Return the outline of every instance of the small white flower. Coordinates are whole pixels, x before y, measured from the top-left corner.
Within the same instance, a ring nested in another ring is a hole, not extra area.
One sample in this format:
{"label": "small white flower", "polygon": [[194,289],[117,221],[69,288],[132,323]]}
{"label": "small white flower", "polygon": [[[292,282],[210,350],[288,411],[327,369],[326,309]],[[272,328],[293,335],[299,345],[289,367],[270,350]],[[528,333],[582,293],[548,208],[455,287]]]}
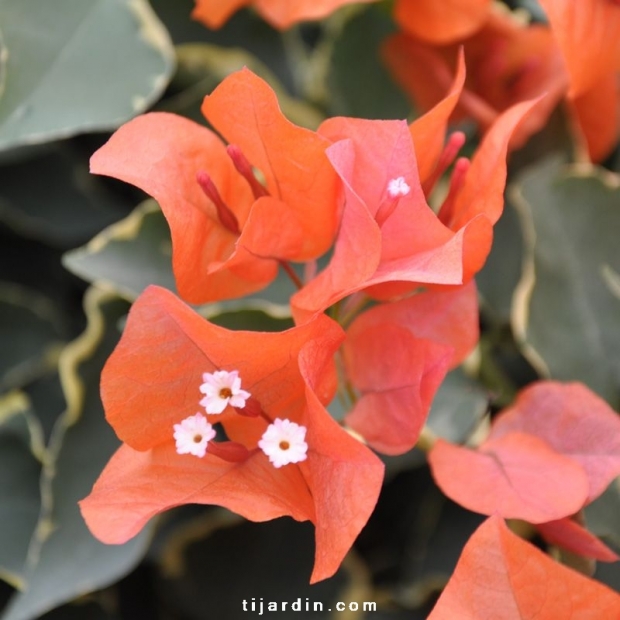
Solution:
{"label": "small white flower", "polygon": [[297,463],[303,461],[307,458],[308,445],[305,441],[306,427],[297,424],[287,419],[284,420],[277,418],[273,423],[269,425],[258,444],[261,450],[268,456],[271,463],[277,468],[290,463]]}
{"label": "small white flower", "polygon": [[204,457],[206,453],[208,442],[217,435],[211,424],[207,422],[206,417],[200,413],[196,413],[195,415],[187,417],[180,424],[174,424],[174,437],[176,444],[176,450],[178,454],[191,454],[200,457]]}
{"label": "small white flower", "polygon": [[390,197],[393,198],[401,197],[407,195],[410,191],[410,186],[406,183],[405,178],[401,176],[390,180],[388,183],[387,191]]}
{"label": "small white flower", "polygon": [[249,392],[241,389],[241,380],[237,371],[228,372],[224,370],[211,373],[203,373],[203,382],[200,387],[200,390],[205,396],[200,402],[208,414],[221,414],[229,404],[234,407],[242,408],[245,407],[246,400],[251,396]]}

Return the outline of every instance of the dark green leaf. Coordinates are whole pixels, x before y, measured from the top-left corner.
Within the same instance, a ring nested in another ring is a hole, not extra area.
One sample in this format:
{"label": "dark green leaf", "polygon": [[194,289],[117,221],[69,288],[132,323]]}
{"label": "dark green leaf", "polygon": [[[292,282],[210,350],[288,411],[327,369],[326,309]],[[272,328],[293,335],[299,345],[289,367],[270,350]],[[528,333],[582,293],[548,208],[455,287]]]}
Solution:
{"label": "dark green leaf", "polygon": [[128,310],[128,303],[91,288],[86,299],[86,311],[89,321],[87,331],[63,351],[60,362],[62,378],[68,404],[67,410],[58,422],[51,440],[42,482],[44,504],[36,535],[32,542],[25,577],[27,588],[15,596],[2,620],[30,620],[51,609],[82,594],[108,585],[130,570],[143,555],[149,534],[147,530],[123,546],[107,546],[94,539],[83,522],[77,502],[88,494],[94,482],[119,443],[111,428],[106,424],[99,396],[99,377],[103,365],[118,340],[117,322]]}
{"label": "dark green leaf", "polygon": [[27,399],[22,393],[14,392],[0,399],[0,498],[0,577],[19,589],[24,586],[23,575],[29,544],[38,521],[41,504],[39,484],[43,447],[40,429],[33,416]]}
{"label": "dark green leaf", "polygon": [[620,253],[618,249],[618,232],[620,228],[620,191],[617,177],[593,167],[565,169],[555,161],[549,161],[524,176],[513,195],[523,221],[526,243],[526,267],[518,290],[513,311],[513,326],[529,360],[542,373],[556,379],[582,381],[613,404],[618,404],[620,391],[620,299],[615,286],[620,272]]}
{"label": "dark green leaf", "polygon": [[387,36],[395,30],[392,18],[378,7],[372,5],[348,22],[336,42],[327,81],[330,95],[329,110],[332,116],[340,115],[376,119],[406,118],[412,111],[404,95],[394,84],[381,60],[380,47]]}
{"label": "dark green leaf", "polygon": [[0,392],[23,386],[54,368],[61,344],[61,328],[56,307],[50,299],[29,289],[8,283],[0,283],[0,359]]}
{"label": "dark green leaf", "polygon": [[102,180],[89,174],[87,157],[71,147],[70,143],[64,142],[40,148],[33,156],[0,167],[0,220],[25,237],[38,239],[56,247],[67,249],[84,243],[106,226],[121,218],[126,212],[119,208],[118,201],[104,193]]}
{"label": "dark green leaf", "polygon": [[131,117],[145,110],[163,91],[173,70],[173,51],[166,31],[152,12],[147,0],[0,0],[0,22],[7,52],[5,93],[0,101],[0,149],[41,142],[82,132],[115,127]]}
{"label": "dark green leaf", "polygon": [[433,401],[427,422],[433,433],[453,443],[464,443],[474,431],[482,419],[488,408],[488,393],[479,383],[465,375],[461,369],[457,368],[449,373],[441,385]]}
{"label": "dark green leaf", "polygon": [[[298,600],[303,618],[326,618],[336,601],[371,601],[364,574],[353,556],[349,556],[342,567],[334,577],[312,586],[307,583],[312,569],[314,550],[314,538],[312,528],[307,522],[301,524],[285,518],[258,524],[247,522],[236,516],[220,509],[208,511],[193,522],[183,524],[179,530],[172,534],[163,548],[161,559],[165,579],[159,589],[167,606],[188,620],[203,620],[207,608],[214,617],[223,620],[240,618],[247,614],[259,615],[259,606],[262,599],[264,614],[268,614],[268,602],[278,602],[278,611],[282,611],[281,604],[286,601],[288,614],[296,611],[290,606]],[[323,603],[323,612],[314,611],[314,602]],[[354,614],[350,618],[359,618],[362,614]],[[248,609],[244,614],[243,601]],[[252,614],[252,601],[256,608]]]}

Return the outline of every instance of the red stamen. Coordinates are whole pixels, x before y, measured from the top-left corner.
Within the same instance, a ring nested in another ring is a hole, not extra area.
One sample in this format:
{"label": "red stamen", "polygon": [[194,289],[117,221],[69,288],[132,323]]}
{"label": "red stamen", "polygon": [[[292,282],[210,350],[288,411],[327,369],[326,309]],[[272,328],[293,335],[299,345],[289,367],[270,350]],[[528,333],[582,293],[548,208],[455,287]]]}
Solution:
{"label": "red stamen", "polygon": [[469,159],[463,157],[456,160],[450,181],[450,185],[448,193],[439,211],[438,217],[443,224],[450,227],[450,223],[454,216],[454,208],[457,197],[463,186],[471,164]]}
{"label": "red stamen", "polygon": [[197,181],[204,193],[215,206],[220,223],[226,228],[234,234],[239,235],[240,231],[238,220],[232,211],[223,200],[211,178],[205,171],[199,171],[196,176]]}
{"label": "red stamen", "polygon": [[256,178],[252,167],[250,163],[237,145],[232,144],[227,146],[227,152],[239,174],[247,181],[251,188],[255,199],[269,195],[267,190]]}
{"label": "red stamen", "polygon": [[206,453],[220,458],[228,462],[242,462],[247,460],[252,455],[252,451],[248,450],[246,447],[239,443],[230,441],[219,442],[211,441],[208,445]]}
{"label": "red stamen", "polygon": [[448,168],[454,161],[466,141],[466,137],[464,133],[460,131],[456,131],[450,135],[438,160],[434,170],[430,177],[424,182],[423,187],[424,194],[428,197],[438,181]]}
{"label": "red stamen", "polygon": [[253,397],[251,397],[246,400],[244,407],[232,407],[238,414],[248,417],[257,417],[261,415],[262,409],[258,400]]}

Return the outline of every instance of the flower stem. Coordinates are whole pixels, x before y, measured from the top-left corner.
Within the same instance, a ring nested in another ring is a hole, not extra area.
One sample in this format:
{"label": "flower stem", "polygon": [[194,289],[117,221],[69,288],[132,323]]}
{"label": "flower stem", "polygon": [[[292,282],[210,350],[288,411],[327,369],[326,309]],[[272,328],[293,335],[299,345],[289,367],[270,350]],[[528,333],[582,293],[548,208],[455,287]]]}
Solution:
{"label": "flower stem", "polygon": [[303,288],[303,283],[297,274],[288,262],[284,260],[279,260],[279,263],[284,270],[295,285],[299,289]]}

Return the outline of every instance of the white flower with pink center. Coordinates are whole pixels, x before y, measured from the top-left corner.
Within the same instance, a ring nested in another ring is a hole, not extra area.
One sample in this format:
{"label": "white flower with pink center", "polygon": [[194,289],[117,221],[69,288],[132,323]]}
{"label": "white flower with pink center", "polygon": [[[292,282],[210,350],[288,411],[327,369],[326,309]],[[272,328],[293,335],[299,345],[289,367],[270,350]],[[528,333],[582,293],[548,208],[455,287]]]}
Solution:
{"label": "white flower with pink center", "polygon": [[279,468],[290,463],[297,463],[303,461],[307,458],[308,445],[305,441],[306,427],[295,423],[287,419],[283,420],[278,418],[269,426],[258,443],[259,448],[266,454],[274,467]]}
{"label": "white flower with pink center", "polygon": [[247,399],[252,395],[241,388],[241,381],[238,371],[229,371],[222,370],[211,373],[203,373],[203,382],[200,387],[200,391],[206,396],[200,402],[208,414],[219,414],[223,412],[229,404],[233,407],[244,408]]}
{"label": "white flower with pink center", "polygon": [[217,435],[211,424],[207,422],[206,417],[200,413],[196,413],[195,415],[187,417],[178,424],[174,424],[174,437],[176,444],[176,450],[178,454],[191,454],[203,458],[206,454],[208,443]]}

